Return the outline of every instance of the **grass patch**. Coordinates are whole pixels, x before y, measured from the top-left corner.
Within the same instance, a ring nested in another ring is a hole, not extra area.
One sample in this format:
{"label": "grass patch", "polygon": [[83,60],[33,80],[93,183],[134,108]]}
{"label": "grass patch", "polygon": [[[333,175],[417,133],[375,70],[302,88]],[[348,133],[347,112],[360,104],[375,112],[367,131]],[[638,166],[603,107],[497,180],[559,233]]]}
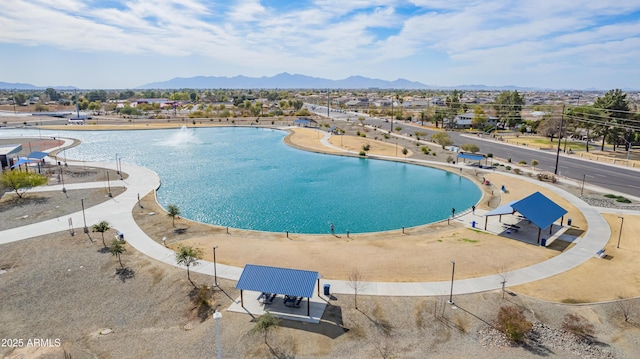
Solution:
{"label": "grass patch", "polygon": [[616,202],[625,203],[631,203],[631,200],[630,200],[623,196],[619,196],[612,194],[605,194],[604,197],[617,200],[616,201]]}
{"label": "grass patch", "polygon": [[464,242],[471,243],[478,243],[479,241],[480,240],[476,240],[465,238],[461,238],[460,240]]}
{"label": "grass patch", "polygon": [[577,304],[590,303],[590,301],[586,300],[571,298],[567,298],[565,299],[564,299],[560,302],[567,304]]}

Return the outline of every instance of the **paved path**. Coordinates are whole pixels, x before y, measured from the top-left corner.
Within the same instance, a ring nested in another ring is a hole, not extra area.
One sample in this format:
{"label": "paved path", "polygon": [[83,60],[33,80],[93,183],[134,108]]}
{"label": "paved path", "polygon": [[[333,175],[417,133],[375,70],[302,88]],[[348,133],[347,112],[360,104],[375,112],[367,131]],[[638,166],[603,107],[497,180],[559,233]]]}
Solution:
{"label": "paved path", "polygon": [[[138,203],[138,195],[142,197],[158,188],[161,182],[157,174],[151,170],[122,163],[122,170],[130,176],[125,180],[112,181],[112,186],[125,186],[127,190],[113,199],[85,210],[87,224],[92,224],[104,220],[110,221],[112,227],[122,232],[126,241],[143,254],[169,265],[177,266],[174,252],[150,238],[138,227],[132,216],[132,210]],[[610,237],[610,230],[607,223],[597,210],[576,197],[549,184],[524,177],[510,174],[504,174],[542,186],[562,195],[583,212],[588,224],[588,229],[584,236],[576,241],[576,245],[553,258],[531,266],[506,273],[507,286],[517,285],[542,279],[567,271],[593,258],[595,253],[606,245]],[[441,282],[363,282],[359,293],[366,295],[404,296],[428,296],[449,294],[451,281]],[[0,244],[22,240],[50,233],[68,230],[68,218],[71,218],[78,234],[82,237],[82,210],[70,215],[0,232]],[[454,281],[453,294],[484,292],[501,288],[502,275],[492,275]],[[217,264],[217,275],[222,278],[238,280],[243,268]],[[335,293],[348,294],[354,292],[347,282],[335,280],[321,280],[331,285],[331,291]],[[86,188],[104,188],[105,182],[68,184],[67,189]],[[202,261],[202,265],[191,269],[196,272],[213,275],[213,263]],[[115,163],[104,163],[92,162],[85,165],[115,169]],[[48,186],[44,190],[61,190],[60,186]],[[456,219],[469,222],[469,218],[464,214]],[[473,265],[473,263],[456,263],[457,266]]]}

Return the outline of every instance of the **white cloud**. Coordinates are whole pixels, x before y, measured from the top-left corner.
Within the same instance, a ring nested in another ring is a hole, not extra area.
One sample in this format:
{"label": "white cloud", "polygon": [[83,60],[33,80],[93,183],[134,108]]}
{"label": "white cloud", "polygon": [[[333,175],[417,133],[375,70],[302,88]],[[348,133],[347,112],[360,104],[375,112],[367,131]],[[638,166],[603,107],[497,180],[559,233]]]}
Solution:
{"label": "white cloud", "polygon": [[[419,63],[416,54],[434,56],[449,69],[475,69],[479,71],[519,72],[524,68],[571,68],[578,56],[583,67],[604,66],[608,63],[631,67],[637,57],[640,21],[619,16],[640,11],[638,1],[621,0],[615,3],[587,0],[561,2],[549,0],[529,1],[480,0],[476,1],[415,0],[408,2],[397,0],[315,0],[282,8],[261,0],[210,1],[200,0],[123,0],[118,7],[102,8],[101,1],[57,0],[29,0],[0,2],[0,42],[33,46],[42,45],[86,53],[141,54],[168,57],[204,56],[233,69],[241,68],[296,72],[310,71],[327,77],[336,72],[357,74],[400,60],[410,63]],[[408,73],[406,67],[395,72]]]}

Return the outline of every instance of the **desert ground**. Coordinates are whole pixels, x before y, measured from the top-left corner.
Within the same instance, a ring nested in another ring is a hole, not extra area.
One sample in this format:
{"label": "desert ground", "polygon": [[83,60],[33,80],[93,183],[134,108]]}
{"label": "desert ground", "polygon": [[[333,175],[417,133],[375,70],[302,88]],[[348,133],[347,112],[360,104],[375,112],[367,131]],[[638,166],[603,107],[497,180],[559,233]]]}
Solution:
{"label": "desert ground", "polygon": [[[572,270],[547,279],[495,292],[458,296],[455,307],[448,306],[444,297],[411,298],[358,296],[358,310],[351,295],[341,295],[331,300],[320,325],[283,321],[265,344],[261,337],[250,333],[255,324],[249,315],[223,311],[238,296],[234,282],[223,280],[219,289],[213,289],[206,309],[195,305],[193,288],[182,269],[170,267],[148,258],[128,246],[122,260],[128,271],[119,271],[118,259],[103,251],[100,237],[92,233],[93,243],[83,235],[72,237],[66,232],[3,245],[0,254],[1,320],[0,338],[60,338],[61,346],[9,348],[0,346],[0,357],[61,357],[64,349],[75,358],[205,357],[215,354],[213,307],[223,310],[222,329],[223,357],[331,357],[348,358],[393,357],[527,358],[550,357],[632,358],[640,347],[639,264],[640,241],[635,234],[640,224],[636,215],[625,214],[624,230],[620,234],[617,214],[604,214],[612,229],[606,259],[594,258]],[[455,258],[458,263],[473,263],[472,267],[457,266],[456,279],[515,269],[550,258],[559,252],[463,228],[460,223],[437,223],[398,231],[337,237],[326,235],[296,235],[230,230],[180,219],[175,222],[181,231],[175,231],[168,216],[147,216],[149,211],[163,213],[152,194],[143,199],[144,209],[134,208],[132,215],[151,238],[167,237],[168,246],[188,245],[201,246],[209,261],[211,245],[219,245],[219,263],[241,266],[246,262],[317,270],[329,278],[344,279],[354,267],[361,270],[369,281],[418,281],[447,280],[450,273],[449,259]],[[539,190],[568,210],[576,231],[587,230],[584,217],[560,196],[541,187],[522,186],[518,180],[498,173],[482,174],[466,167],[461,174],[479,183],[483,175],[498,187],[504,184],[510,191],[504,194],[483,186],[484,195],[477,208],[487,209]],[[18,206],[10,194],[3,196],[0,206],[4,226],[13,227],[44,218],[46,204],[76,212],[74,201],[64,202],[59,193],[33,192]],[[538,324],[525,345],[512,346],[493,329],[498,308],[505,304],[523,309],[528,319]],[[371,145],[370,155],[396,156],[395,144],[348,134],[331,138],[331,144],[358,152],[364,142]],[[560,330],[564,314],[577,313],[594,325],[595,334],[585,340],[574,337]],[[337,151],[323,146],[314,130],[298,129],[285,140],[293,146],[328,152]],[[69,193],[72,198],[92,197],[92,202],[106,200],[103,193]],[[191,274],[196,284],[212,283],[209,276]],[[575,194],[580,191],[564,183],[561,187]],[[587,190],[586,196],[601,198],[602,194]],[[442,168],[447,168],[444,155],[438,155]],[[77,177],[97,181],[96,174]],[[117,229],[113,229],[105,235],[110,239]],[[616,249],[618,237],[623,245]]]}

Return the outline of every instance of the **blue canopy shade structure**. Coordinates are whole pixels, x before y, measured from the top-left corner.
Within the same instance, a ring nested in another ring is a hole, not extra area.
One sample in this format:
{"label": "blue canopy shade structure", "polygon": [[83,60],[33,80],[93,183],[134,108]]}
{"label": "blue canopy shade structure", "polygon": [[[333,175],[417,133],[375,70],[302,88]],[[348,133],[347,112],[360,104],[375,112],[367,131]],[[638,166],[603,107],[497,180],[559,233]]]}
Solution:
{"label": "blue canopy shade structure", "polygon": [[294,119],[294,124],[298,126],[308,127],[315,126],[317,123],[318,122],[314,120],[309,118],[299,118],[295,120]]}
{"label": "blue canopy shade structure", "polygon": [[12,165],[11,168],[14,168],[19,166],[23,164],[35,162],[37,162],[37,160],[33,160],[26,158],[21,158],[23,157],[19,158],[17,162]]}
{"label": "blue canopy shade structure", "polygon": [[242,293],[243,289],[265,293],[279,294],[291,296],[309,298],[313,297],[314,286],[319,278],[319,272],[276,267],[246,264],[235,288],[241,290],[241,296],[242,306],[244,306]]}
{"label": "blue canopy shade structure", "polygon": [[478,161],[480,161],[484,159],[484,157],[483,155],[479,155],[463,153],[460,153],[456,156],[459,158],[468,159]]}
{"label": "blue canopy shade structure", "polygon": [[28,159],[37,160],[41,160],[48,156],[48,153],[44,152],[34,151],[36,152],[33,152],[28,155],[27,156]]}
{"label": "blue canopy shade structure", "polygon": [[538,227],[542,229],[549,227],[555,220],[564,216],[568,211],[564,209],[548,198],[539,192],[535,192],[527,197],[516,202],[512,206],[516,211],[520,213]]}
{"label": "blue canopy shade structure", "polygon": [[541,230],[552,226],[555,220],[561,217],[561,226],[563,221],[563,217],[568,211],[558,205],[540,192],[536,192],[522,199],[513,201],[484,214],[485,218],[485,231],[487,226],[487,220],[489,216],[513,214],[517,211],[525,218],[538,227],[538,244],[540,241],[540,234]]}

